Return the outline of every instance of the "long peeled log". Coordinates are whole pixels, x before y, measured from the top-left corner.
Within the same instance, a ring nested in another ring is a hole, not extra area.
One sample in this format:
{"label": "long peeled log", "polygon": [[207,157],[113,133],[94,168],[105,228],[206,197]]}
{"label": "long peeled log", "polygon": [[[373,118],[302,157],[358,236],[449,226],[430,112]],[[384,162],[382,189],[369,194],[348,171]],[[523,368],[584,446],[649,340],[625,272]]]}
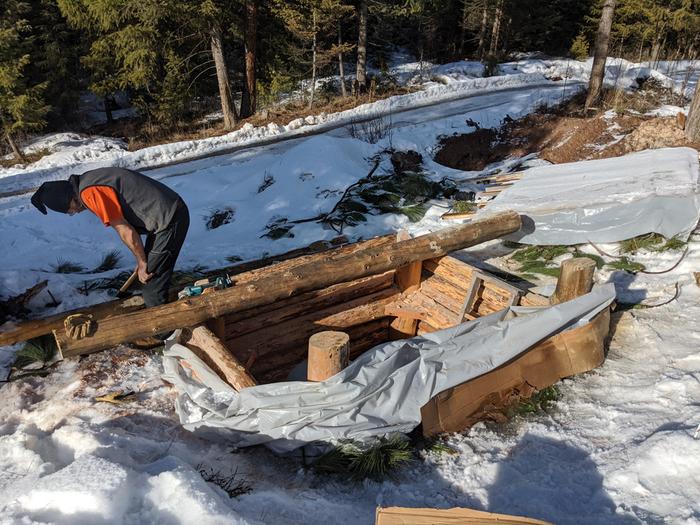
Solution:
{"label": "long peeled log", "polygon": [[412,263],[445,255],[453,251],[482,243],[516,231],[521,227],[521,218],[515,211],[507,211],[466,224],[388,245],[361,250],[344,257],[331,260],[312,262],[289,269],[263,275],[257,280],[213,293],[185,299],[140,311],[119,315],[101,320],[92,336],[77,340],[70,339],[61,328],[53,331],[59,348],[64,357],[90,353],[141,338],[184,327],[197,325],[211,318],[216,318],[229,313],[267,304],[304,292],[320,289],[330,285],[380,273]]}

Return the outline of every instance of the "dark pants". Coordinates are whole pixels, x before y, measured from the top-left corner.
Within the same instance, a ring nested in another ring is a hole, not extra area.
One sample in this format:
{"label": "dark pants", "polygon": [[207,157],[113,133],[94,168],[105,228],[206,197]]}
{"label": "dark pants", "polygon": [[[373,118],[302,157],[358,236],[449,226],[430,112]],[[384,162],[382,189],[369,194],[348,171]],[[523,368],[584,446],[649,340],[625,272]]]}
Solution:
{"label": "dark pants", "polygon": [[144,247],[147,258],[147,270],[154,276],[143,286],[143,297],[146,308],[166,303],[168,299],[168,292],[174,267],[188,230],[189,224],[189,212],[184,202],[180,201],[172,221],[166,229],[156,233],[148,233]]}

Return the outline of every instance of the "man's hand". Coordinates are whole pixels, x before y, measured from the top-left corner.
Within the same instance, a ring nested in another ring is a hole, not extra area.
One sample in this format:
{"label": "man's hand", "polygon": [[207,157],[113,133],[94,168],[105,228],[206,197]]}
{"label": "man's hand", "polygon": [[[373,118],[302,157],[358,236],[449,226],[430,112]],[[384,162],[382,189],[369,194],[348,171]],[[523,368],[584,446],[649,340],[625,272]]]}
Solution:
{"label": "man's hand", "polygon": [[143,263],[138,265],[136,269],[139,281],[143,284],[147,283],[151,279],[153,274],[147,272],[147,264]]}
{"label": "man's hand", "polygon": [[110,224],[116,231],[121,239],[133,254],[137,262],[136,270],[139,281],[143,284],[147,283],[151,279],[153,275],[148,273],[147,260],[141,238],[135,229],[127,222],[123,219],[112,221]]}

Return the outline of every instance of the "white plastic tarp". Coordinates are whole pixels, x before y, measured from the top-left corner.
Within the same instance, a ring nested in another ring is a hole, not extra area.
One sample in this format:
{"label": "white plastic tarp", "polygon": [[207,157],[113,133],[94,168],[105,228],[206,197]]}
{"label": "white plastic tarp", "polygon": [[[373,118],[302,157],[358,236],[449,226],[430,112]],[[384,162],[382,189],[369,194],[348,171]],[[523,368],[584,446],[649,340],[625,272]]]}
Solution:
{"label": "white plastic tarp", "polygon": [[553,307],[543,308],[512,307],[482,318],[424,336],[382,344],[366,352],[343,371],[323,382],[290,381],[250,387],[237,392],[214,373],[186,347],[170,341],[164,356],[165,380],[174,385],[179,393],[176,408],[183,426],[192,431],[226,433],[232,444],[240,447],[261,444],[281,452],[292,450],[308,443],[352,439],[361,440],[394,432],[409,432],[421,422],[420,408],[438,393],[495,369],[544,339],[567,328],[584,324],[614,300],[615,290],[612,283],[596,287],[587,295]]}
{"label": "white plastic tarp", "polygon": [[526,244],[547,245],[559,244],[570,245],[590,242],[615,242],[654,232],[669,238],[676,236],[686,240],[698,222],[700,211],[698,152],[691,148],[665,148],[634,153],[622,157],[534,167],[525,171],[521,179],[501,193],[477,214],[477,218],[506,210],[515,210],[524,216],[523,229],[505,238]]}

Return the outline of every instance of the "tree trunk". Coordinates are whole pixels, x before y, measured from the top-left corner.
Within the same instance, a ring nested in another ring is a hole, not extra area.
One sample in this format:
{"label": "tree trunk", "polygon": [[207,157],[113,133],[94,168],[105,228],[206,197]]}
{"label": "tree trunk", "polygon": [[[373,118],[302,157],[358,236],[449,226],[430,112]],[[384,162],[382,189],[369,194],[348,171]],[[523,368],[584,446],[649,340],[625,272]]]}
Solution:
{"label": "tree trunk", "polygon": [[598,103],[601,95],[603,82],[605,71],[605,63],[607,58],[609,41],[616,0],[605,0],[603,7],[596,39],[595,44],[594,58],[589,83],[588,92],[584,107],[587,109]]}
{"label": "tree trunk", "polygon": [[110,97],[106,96],[103,98],[103,102],[105,110],[106,117],[109,124],[113,123],[113,116],[111,106],[111,101]]}
{"label": "tree trunk", "polygon": [[230,87],[228,72],[223,51],[221,35],[219,28],[215,26],[210,29],[210,41],[212,54],[215,64],[220,96],[222,112],[224,119],[224,126],[226,130],[232,130],[237,121],[236,111]]}
{"label": "tree trunk", "polygon": [[241,103],[241,117],[247,117],[253,115],[256,111],[256,89],[257,85],[256,80],[256,50],[257,28],[257,19],[258,7],[257,0],[246,0],[246,14],[244,39],[245,55],[245,64],[246,82]]}
{"label": "tree trunk", "polygon": [[360,90],[362,91],[366,90],[367,84],[366,63],[367,41],[368,0],[361,0],[360,2],[358,15],[359,19],[357,54],[357,60],[356,77]]}
{"label": "tree trunk", "polygon": [[505,57],[508,51],[509,40],[511,29],[512,18],[508,17],[505,24],[505,29],[501,32],[503,35],[501,47],[501,55]]}
{"label": "tree trunk", "polygon": [[[339,77],[342,97],[347,97],[347,91],[345,82],[344,65],[343,55],[342,51],[339,51],[338,56]],[[342,30],[341,25],[342,24],[338,23],[338,42],[339,46],[342,46]]]}
{"label": "tree trunk", "polygon": [[143,337],[201,323],[208,319],[274,302],[309,291],[321,289],[331,285],[385,272],[414,262],[442,256],[456,250],[479,244],[516,231],[521,227],[521,218],[516,212],[507,211],[457,227],[440,230],[436,232],[382,247],[358,251],[346,257],[302,264],[291,270],[272,271],[256,280],[212,293],[189,298],[131,313],[98,320],[94,335],[78,340],[70,339],[61,328],[54,331],[59,350],[64,357],[94,352]]}
{"label": "tree trunk", "polygon": [[462,18],[460,27],[460,31],[459,44],[457,50],[458,56],[463,54],[466,38],[466,30],[467,22],[469,11],[468,7],[469,1],[467,0],[463,0],[462,14]]}
{"label": "tree trunk", "polygon": [[493,22],[492,31],[489,54],[495,58],[498,48],[498,44],[500,29],[502,14],[503,14],[502,7],[502,0],[499,0],[498,4],[497,4]]}
{"label": "tree trunk", "polygon": [[700,88],[696,87],[695,91],[689,111],[688,117],[685,124],[685,135],[689,141],[700,141]]}
{"label": "tree trunk", "polygon": [[488,20],[488,3],[485,1],[482,13],[482,18],[479,36],[477,53],[477,57],[480,62],[483,58],[485,47],[485,43],[486,35]]}
{"label": "tree trunk", "polygon": [[311,87],[309,105],[309,109],[313,106],[315,91],[316,84],[317,66],[317,13],[315,9],[312,9],[312,31],[313,35],[312,44],[312,68]]}
{"label": "tree trunk", "polygon": [[25,157],[16,144],[12,136],[6,128],[4,130],[7,141],[11,148],[16,159],[22,162],[27,162]]}

